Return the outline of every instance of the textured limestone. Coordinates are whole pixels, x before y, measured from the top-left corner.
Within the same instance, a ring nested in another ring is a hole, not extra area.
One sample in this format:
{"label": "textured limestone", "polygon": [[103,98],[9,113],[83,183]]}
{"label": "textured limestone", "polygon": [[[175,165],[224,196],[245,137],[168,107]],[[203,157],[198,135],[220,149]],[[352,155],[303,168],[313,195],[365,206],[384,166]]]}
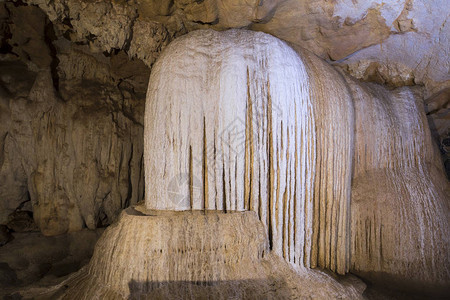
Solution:
{"label": "textured limestone", "polygon": [[376,71],[382,76],[387,83],[396,86],[411,85],[412,83],[425,85],[426,96],[430,96],[444,88],[448,87],[450,83],[449,71],[449,51],[450,33],[448,19],[450,12],[450,8],[446,0],[436,0],[432,1],[419,0],[404,1],[404,9],[398,18],[397,27],[391,35],[380,44],[371,46],[361,50],[338,62],[345,66],[349,72],[357,78],[366,79],[370,72],[369,67],[377,62]]}
{"label": "textured limestone", "polygon": [[[364,81],[375,82],[393,87],[417,85],[423,86],[425,99],[449,87],[449,33],[447,20],[450,12],[446,0],[404,0],[384,1],[376,0],[300,1],[296,0],[274,1],[245,1],[241,0],[225,1],[210,0],[206,1],[183,0],[177,1],[136,0],[132,1],[76,1],[72,0],[56,1],[28,0],[27,3],[38,5],[50,18],[45,27],[48,33],[54,30],[72,42],[88,45],[91,52],[105,52],[112,53],[119,49],[126,50],[129,56],[141,59],[150,67],[163,48],[175,37],[197,29],[213,28],[219,30],[246,27],[256,30],[266,32],[307,49],[338,66],[353,76]],[[11,39],[19,42],[19,46],[14,46],[15,51],[24,57],[28,47],[40,48],[40,64],[49,58],[41,40],[33,38],[27,45],[22,44],[30,34],[26,33],[23,37]],[[24,18],[14,13],[5,24],[14,18]],[[0,5],[0,17],[4,14],[8,19],[8,12],[3,13]],[[28,32],[33,32],[43,25],[39,25]],[[51,34],[47,34],[46,40],[53,39]],[[2,41],[9,41],[7,34]],[[20,7],[22,11],[33,9]],[[444,135],[439,137],[441,141],[445,139]],[[32,59],[38,58],[34,53]],[[447,147],[440,143],[441,148]]]}
{"label": "textured limestone", "polygon": [[[374,81],[392,87],[423,84],[428,116],[443,154],[448,156],[448,92],[442,89],[448,86],[448,6],[444,0],[372,1],[141,1],[38,1],[25,1],[36,5],[25,6],[21,1],[0,3],[0,45],[1,51],[0,120],[0,223],[6,223],[11,212],[32,202],[36,222],[47,235],[109,224],[124,207],[141,199],[143,192],[141,155],[142,151],[142,94],[146,89],[149,71],[140,60],[150,67],[171,39],[199,27],[221,29],[246,26],[273,34],[330,60],[347,72],[364,81]],[[396,283],[420,266],[412,281],[438,284],[448,281],[448,249],[448,192],[442,191],[449,185],[440,174],[437,156],[431,150],[431,141],[422,115],[420,102],[407,102],[415,97],[406,90],[396,91],[392,97],[378,87],[353,87],[353,97],[366,99],[355,114],[351,107],[350,95],[340,75],[309,53],[298,48],[306,72],[301,76],[308,82],[297,84],[307,90],[312,117],[299,123],[314,125],[315,138],[303,138],[315,154],[302,152],[301,158],[316,157],[304,166],[305,174],[315,172],[304,194],[311,193],[310,202],[305,201],[305,245],[304,264],[343,272],[349,268],[372,280],[388,278]],[[282,186],[268,189],[273,209],[257,209],[271,235],[270,243],[279,255],[289,260],[298,256],[299,247],[293,247],[293,223],[289,224],[293,204],[276,206],[276,200],[285,196],[275,194]],[[177,185],[186,180],[188,171],[169,183],[169,192],[182,200],[189,194],[201,197],[204,192],[202,172],[195,172],[190,192],[178,194]],[[353,168],[360,170],[355,174],[352,198],[361,199],[352,204],[351,217],[348,203],[351,145],[356,146]],[[282,124],[283,132],[272,131],[271,138],[293,136],[287,124]],[[291,149],[274,143],[273,153],[292,154]],[[357,129],[367,128],[366,119],[377,120],[378,125],[363,134]],[[284,178],[275,172],[273,177],[262,177],[268,183]],[[399,261],[395,248],[400,247],[405,260]],[[266,162],[290,160],[275,155]],[[356,138],[349,134],[356,119]],[[251,199],[250,189],[244,189],[244,199]],[[242,204],[238,201],[229,203],[229,210]],[[353,232],[357,232],[358,241],[350,242]],[[268,85],[260,84],[260,91],[268,91]],[[350,252],[360,253],[363,258],[353,257]],[[238,184],[225,189],[229,194]],[[290,170],[282,164],[277,170]],[[393,237],[403,242],[399,247]],[[212,185],[208,184],[208,193],[212,193]],[[401,178],[405,183],[393,184]],[[374,191],[384,191],[376,197]],[[415,145],[409,144],[412,135]],[[359,158],[371,156],[369,161]],[[233,174],[232,166],[226,172]]]}
{"label": "textured limestone", "polygon": [[83,41],[87,38],[90,45],[93,50],[102,51],[110,51],[111,48],[117,48],[121,49],[128,44],[131,38],[131,33],[130,28],[137,15],[135,7],[126,3],[125,1],[61,1],[53,2],[41,0],[35,1],[28,1],[40,7],[48,16],[50,21],[54,22],[59,20],[71,29],[71,39],[74,41]]}
{"label": "textured limestone", "polygon": [[[447,85],[448,79],[448,33],[446,20],[448,7],[443,1],[394,1],[384,5],[379,1],[317,1],[313,2],[283,1],[231,1],[223,2],[169,1],[40,1],[26,1],[37,6],[8,2],[0,4],[1,34],[1,49],[19,56],[32,71],[46,73],[50,70],[54,86],[65,85],[70,81],[80,83],[87,79],[107,84],[122,85],[122,91],[142,93],[147,83],[148,70],[136,60],[131,61],[123,56],[127,55],[141,59],[150,67],[171,39],[190,30],[208,27],[220,29],[238,26],[249,26],[253,29],[265,31],[302,46],[325,58],[339,59],[338,64],[348,72],[361,79],[396,86],[402,85],[425,84],[425,98]],[[19,160],[6,157],[15,150],[6,129],[10,122],[9,109],[2,108],[2,122],[0,130],[0,161],[8,172],[2,172],[3,182],[9,182],[0,188],[3,198],[1,205],[8,208],[1,211],[0,219],[6,220],[8,214],[22,203],[30,200],[26,171]],[[447,115],[444,110],[431,110],[430,117],[440,129],[446,126]],[[126,106],[118,105],[115,109],[120,109],[135,122],[139,123],[136,111]],[[437,129],[441,149],[445,155],[447,136],[444,130]],[[25,95],[29,90],[20,91],[20,86],[13,87],[7,87]],[[7,68],[3,78],[8,82]],[[1,88],[2,95],[9,92]]]}
{"label": "textured limestone", "polygon": [[3,180],[1,187],[2,223],[6,224],[8,215],[26,202],[31,200],[34,219],[41,231],[47,235],[54,235],[87,227],[92,229],[111,223],[123,208],[138,201],[143,195],[142,146],[138,137],[142,135],[142,126],[135,120],[140,117],[133,111],[140,101],[124,89],[120,89],[98,83],[89,87],[88,81],[78,84],[74,79],[70,85],[61,84],[58,97],[54,89],[50,72],[31,73],[19,61],[1,61],[1,69],[9,72],[0,79],[4,92],[2,96],[2,115],[8,115],[7,122],[2,124],[3,136],[2,142],[3,154],[0,166],[0,176]]}
{"label": "textured limestone", "polygon": [[237,212],[233,213],[213,212],[167,212],[149,211],[140,206],[124,210],[118,222],[107,229],[96,246],[93,257],[89,265],[54,288],[39,295],[62,299],[127,299],[131,298],[148,299],[162,298],[167,299],[185,298],[190,299],[208,298],[221,299],[237,298],[242,299],[287,299],[300,297],[325,298],[361,298],[363,286],[357,281],[338,281],[325,273],[309,270],[294,270],[287,264],[269,252],[267,239],[263,225],[254,212]]}
{"label": "textured limestone", "polygon": [[[448,87],[448,53],[449,33],[447,21],[450,9],[445,0],[395,0],[391,1],[371,0],[352,1],[348,0],[329,1],[323,0],[316,1],[281,0],[271,1],[243,0],[221,1],[214,0],[202,1],[187,0],[167,1],[138,0],[134,1],[80,1],[70,0],[56,1],[30,0],[25,2],[38,5],[61,30],[65,30],[74,42],[90,43],[93,51],[110,51],[117,48],[128,50],[134,39],[142,40],[140,33],[143,27],[149,27],[155,35],[149,38],[153,47],[139,50],[138,57],[147,57],[159,54],[155,41],[162,47],[174,37],[196,29],[207,28],[222,29],[249,27],[255,30],[267,32],[285,40],[299,45],[326,59],[336,62],[354,76],[369,81],[374,81],[369,73],[377,72],[387,84],[398,86],[417,84],[424,84],[428,95],[435,93],[444,87]],[[136,23],[146,23],[142,28]]]}
{"label": "textured limestone", "polygon": [[[15,212],[32,211],[36,223],[47,236],[88,227],[93,228],[110,224],[122,209],[142,198],[143,193],[142,154],[142,135],[143,103],[148,82],[149,70],[142,61],[129,58],[124,51],[115,50],[110,53],[93,53],[93,43],[74,37],[73,27],[68,19],[61,23],[51,23],[49,19],[37,6],[8,2],[0,4],[1,34],[0,118],[0,211],[0,224],[8,224],[9,215]],[[84,13],[93,13],[94,8],[90,7]]]}
{"label": "textured limestone", "polygon": [[174,41],[165,51],[153,68],[148,89],[145,120],[144,161],[146,173],[146,204],[148,208],[162,210],[188,210],[255,211],[264,225],[273,252],[294,265],[325,268],[343,274],[350,270],[375,281],[385,274],[396,283],[444,287],[449,278],[448,259],[448,183],[444,177],[438,154],[433,145],[422,102],[413,89],[405,88],[391,92],[380,86],[360,84],[344,76],[305,50],[297,49],[299,56],[286,44],[268,35],[247,31],[209,31],[194,31]]}
{"label": "textured limestone", "polygon": [[390,93],[377,85],[361,85],[349,79],[354,98],[356,123],[354,164],[353,173],[351,218],[352,226],[351,271],[373,281],[390,281],[394,286],[407,277],[410,284],[414,283],[416,291],[422,289],[426,286],[444,288],[450,279],[449,260],[449,185],[443,173],[438,154],[432,142],[427,120],[423,108],[423,103],[409,89],[403,88]]}
{"label": "textured limestone", "polygon": [[136,20],[133,26],[133,33],[134,37],[131,43],[130,48],[128,52],[130,56],[134,56],[142,60],[147,66],[151,66],[159,55],[160,51],[168,44],[170,36],[165,26],[159,23],[150,21],[143,21],[140,19]]}
{"label": "textured limestone", "polygon": [[[330,70],[322,63],[308,75],[309,67],[288,45],[269,35],[250,31],[228,31],[224,33],[210,31],[196,31],[178,39],[169,46],[153,69],[148,90],[145,125],[145,145],[146,191],[146,203],[149,208],[175,210],[252,210],[257,212],[265,225],[273,251],[293,264],[325,267],[343,274],[348,270],[349,207],[353,124],[353,110],[348,91],[338,73]],[[174,182],[187,175],[190,183],[198,183],[200,190],[196,191],[188,184],[178,186],[178,193],[187,197],[176,198],[171,192]],[[312,86],[310,77],[320,78]],[[330,152],[329,138],[335,140]],[[328,92],[319,87],[327,84]],[[341,122],[333,122],[338,114]],[[319,214],[319,210],[328,212]]]}

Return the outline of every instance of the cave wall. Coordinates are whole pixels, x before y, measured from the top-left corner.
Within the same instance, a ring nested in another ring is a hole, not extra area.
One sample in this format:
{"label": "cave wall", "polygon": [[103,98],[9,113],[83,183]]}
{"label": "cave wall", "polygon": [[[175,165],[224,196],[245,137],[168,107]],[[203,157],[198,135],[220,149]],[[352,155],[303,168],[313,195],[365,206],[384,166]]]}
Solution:
{"label": "cave wall", "polygon": [[16,210],[33,210],[35,221],[43,232],[49,235],[110,224],[122,208],[143,199],[142,139],[144,103],[150,70],[159,54],[173,38],[197,29],[210,28],[219,30],[242,27],[270,33],[291,43],[305,48],[360,80],[383,84],[388,87],[415,86],[427,105],[428,116],[434,136],[448,165],[450,160],[449,147],[449,94],[448,55],[449,33],[447,20],[450,8],[444,0],[395,0],[387,4],[380,1],[318,1],[279,0],[275,1],[213,0],[198,1],[182,0],[168,1],[144,0],[124,1],[26,0],[0,3],[0,208],[0,223],[7,223],[9,214]]}
{"label": "cave wall", "polygon": [[10,214],[17,209],[33,211],[35,221],[42,232],[47,235],[54,235],[87,227],[91,229],[108,225],[113,222],[122,209],[142,199],[144,193],[142,163],[143,107],[149,70],[141,61],[129,59],[127,55],[118,50],[106,55],[92,53],[87,45],[72,43],[65,39],[37,6],[9,2],[1,5],[3,14],[7,16],[2,47],[3,52],[0,64],[1,106],[0,147],[1,151],[0,166],[0,220],[3,224],[11,221]]}

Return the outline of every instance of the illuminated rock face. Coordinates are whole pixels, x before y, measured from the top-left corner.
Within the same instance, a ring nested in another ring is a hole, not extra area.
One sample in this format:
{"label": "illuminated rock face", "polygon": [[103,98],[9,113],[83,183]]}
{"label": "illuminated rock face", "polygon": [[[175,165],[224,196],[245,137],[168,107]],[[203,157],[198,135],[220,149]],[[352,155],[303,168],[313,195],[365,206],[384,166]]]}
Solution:
{"label": "illuminated rock face", "polygon": [[351,281],[340,281],[321,271],[299,268],[295,270],[279,257],[269,251],[265,231],[255,212],[248,211],[244,212],[224,213],[220,211],[211,211],[206,214],[200,211],[175,212],[171,211],[149,211],[140,205],[123,211],[117,223],[109,227],[99,240],[90,263],[58,286],[48,290],[45,295],[39,295],[44,299],[219,299],[291,299],[295,298],[332,299],[362,299],[362,291],[364,284],[355,279]]}
{"label": "illuminated rock face", "polygon": [[267,34],[244,31],[228,31],[223,33],[212,31],[197,31],[175,41],[170,45],[152,71],[147,97],[145,124],[145,139],[146,203],[147,208],[163,210],[212,210],[235,211],[253,210],[257,212],[267,231],[272,249],[292,264],[326,267],[344,274],[348,269],[348,242],[349,230],[348,207],[350,197],[351,151],[353,128],[353,111],[351,99],[343,81],[329,79],[332,85],[314,90],[304,62],[287,44]]}
{"label": "illuminated rock face", "polygon": [[444,176],[439,159],[439,154],[434,149],[422,101],[418,101],[412,91],[404,88],[389,92],[377,85],[362,86],[349,79],[355,102],[356,129],[353,184],[352,188],[351,225],[351,271],[373,281],[391,281],[394,285],[405,278],[413,282],[418,290],[433,286],[445,286],[450,278],[449,261],[449,231],[448,182]]}
{"label": "illuminated rock face", "polygon": [[423,111],[408,88],[391,93],[379,86],[362,85],[346,78],[315,56],[301,49],[294,51],[285,43],[266,34],[246,31],[195,31],[174,41],[165,51],[152,70],[147,97],[145,121],[145,136],[146,208],[160,210],[188,210],[255,211],[264,225],[272,251],[294,265],[325,268],[343,274],[351,270],[375,280],[388,273],[392,279],[409,280],[411,271],[415,273],[414,282],[442,284],[449,280],[448,243],[448,198],[444,190],[448,186],[438,166]]}
{"label": "illuminated rock face", "polygon": [[343,76],[318,58],[301,49],[296,52],[283,42],[266,34],[247,31],[197,31],[182,37],[170,44],[153,69],[148,90],[145,117],[145,155],[146,203],[123,211],[117,223],[109,227],[98,242],[90,264],[50,291],[54,295],[62,293],[64,299],[185,298],[274,298],[362,299],[362,290],[357,282],[341,281],[312,268],[317,267],[344,274],[350,271],[369,280],[435,292],[449,281],[448,240],[448,204],[445,192],[446,182],[431,143],[430,133],[423,110],[412,89],[405,88],[390,92],[378,85],[363,85]]}

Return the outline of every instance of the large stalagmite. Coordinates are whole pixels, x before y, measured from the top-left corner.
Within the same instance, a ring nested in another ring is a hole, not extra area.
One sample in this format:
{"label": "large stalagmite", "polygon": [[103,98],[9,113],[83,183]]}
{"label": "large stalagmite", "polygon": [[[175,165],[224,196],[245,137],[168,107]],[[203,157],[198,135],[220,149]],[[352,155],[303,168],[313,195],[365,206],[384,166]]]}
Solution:
{"label": "large stalagmite", "polygon": [[[368,87],[348,79],[309,52],[299,49],[295,52],[286,44],[266,34],[247,31],[196,31],[175,41],[168,47],[152,71],[147,98],[145,132],[146,204],[148,208],[168,210],[213,210],[234,211],[255,210],[266,228],[272,250],[294,265],[325,268],[343,274],[350,270],[376,278],[387,272],[394,279],[406,280],[414,268],[421,268],[413,280],[442,285],[449,280],[448,243],[448,195],[444,192],[448,185],[437,165],[428,128],[421,105],[408,89],[390,92],[380,86]],[[353,202],[350,206],[353,173]]]}
{"label": "large stalagmite", "polygon": [[[264,224],[273,250],[292,264],[325,267],[342,274],[348,271],[349,206],[353,125],[353,110],[350,97],[341,78],[334,73],[329,74],[323,71],[325,86],[311,90],[322,83],[312,84],[304,62],[287,44],[267,34],[234,30],[221,33],[211,30],[194,32],[175,41],[167,48],[153,69],[149,84],[145,122],[145,138],[146,204],[149,209],[190,210],[256,211]],[[329,98],[324,97],[324,88],[335,94]],[[188,184],[180,185],[183,180]]]}
{"label": "large stalagmite", "polygon": [[208,30],[193,32],[174,41],[165,51],[153,68],[148,90],[145,117],[145,158],[146,193],[145,206],[126,209],[116,224],[107,229],[98,244],[90,264],[51,291],[69,299],[104,297],[121,299],[129,297],[188,297],[293,298],[297,297],[358,298],[361,292],[354,283],[349,286],[311,268],[323,268],[342,274],[351,271],[373,281],[385,278],[395,284],[412,284],[432,288],[443,288],[449,282],[448,183],[437,163],[423,109],[410,89],[402,89],[391,92],[379,86],[360,84],[344,76],[310,53],[301,49],[296,52],[285,43],[267,34],[240,30],[217,32]]}

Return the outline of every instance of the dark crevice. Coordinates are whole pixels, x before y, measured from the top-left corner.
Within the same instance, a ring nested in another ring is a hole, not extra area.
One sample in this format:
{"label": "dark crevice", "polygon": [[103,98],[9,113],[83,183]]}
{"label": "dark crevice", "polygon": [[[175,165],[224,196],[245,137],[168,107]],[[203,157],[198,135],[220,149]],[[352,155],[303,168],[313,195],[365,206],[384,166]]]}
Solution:
{"label": "dark crevice", "polygon": [[71,28],[73,28],[72,24],[71,23],[71,19],[69,17],[65,17],[62,21],[62,25],[63,24]]}
{"label": "dark crevice", "polygon": [[72,40],[70,36],[70,35],[73,31],[73,26],[69,17],[66,17],[60,22],[69,28],[64,32],[62,34],[64,38],[70,41]]}
{"label": "dark crevice", "polygon": [[86,36],[84,37],[90,42],[92,42],[96,40],[97,38],[97,36],[91,33],[90,33]]}
{"label": "dark crevice", "polygon": [[13,48],[12,47],[8,42],[12,37],[12,36],[8,23],[4,22],[2,25],[3,28],[0,28],[2,31],[2,38],[0,41],[0,54],[3,54],[12,53]]}
{"label": "dark crevice", "polygon": [[204,116],[203,123],[203,164],[202,168],[203,176],[203,197],[204,207],[205,213],[208,208],[209,205],[208,200],[208,176],[207,171],[208,173],[207,158],[207,149],[206,128],[206,120]]}
{"label": "dark crevice", "polygon": [[[113,101],[113,105],[116,112],[121,112],[123,116],[130,120],[133,124],[139,126],[143,128],[143,124],[136,119],[133,114],[128,107],[124,106],[120,107],[117,103]],[[123,94],[123,89],[121,86],[125,81],[124,82],[121,78],[117,86],[122,98],[122,102],[124,101],[125,97],[124,92]],[[135,90],[130,90],[131,94],[135,94]]]}
{"label": "dark crevice", "polygon": [[268,177],[268,209],[267,213],[268,217],[268,233],[270,249],[273,249],[273,224],[272,217],[273,195],[274,176],[273,161],[274,161],[273,154],[273,147],[272,124],[272,105],[270,91],[270,84],[271,83],[267,82],[267,101],[268,99],[267,108],[267,122],[268,132],[267,136],[268,140],[267,142],[268,162],[268,170],[269,168]]}
{"label": "dark crevice", "polygon": [[114,55],[118,55],[118,53],[122,50],[118,48],[111,48],[110,51],[104,51],[102,52],[105,57],[110,57]]}
{"label": "dark crevice", "polygon": [[0,139],[0,169],[3,166],[4,160],[5,151],[6,139],[9,133],[7,131],[2,138],[1,136]]}
{"label": "dark crevice", "polygon": [[[29,191],[26,192],[27,195],[25,199],[27,200],[22,201],[15,210],[15,211],[19,211],[22,210],[26,203],[30,202],[31,200]],[[31,218],[32,216],[32,211],[31,213]]]}
{"label": "dark crevice", "polygon": [[219,23],[219,18],[216,18],[214,21],[210,22],[194,21],[192,22],[200,25],[215,25]]}
{"label": "dark crevice", "polygon": [[99,228],[103,228],[107,227],[110,223],[107,215],[104,211],[104,209],[102,206],[99,210],[98,214],[96,227]]}
{"label": "dark crevice", "polygon": [[122,49],[128,54],[128,50],[130,49],[131,45],[131,41],[133,40],[134,32],[134,25],[136,21],[137,17],[137,15],[135,19],[134,17],[131,21],[130,26],[130,32],[129,36],[124,42]]}
{"label": "dark crevice", "polygon": [[59,91],[59,77],[57,69],[59,64],[59,60],[57,56],[57,50],[55,46],[53,45],[53,41],[57,40],[57,38],[54,30],[53,23],[49,21],[46,25],[45,28],[45,33],[44,38],[45,42],[48,46],[50,51],[50,55],[52,59],[51,61],[50,68],[53,84],[54,87],[56,91]]}
{"label": "dark crevice", "polygon": [[123,209],[130,206],[130,202],[132,198],[133,186],[132,180],[131,178],[132,174],[131,173],[132,167],[132,163],[134,152],[134,147],[132,143],[130,146],[131,147],[130,156],[130,157],[127,164],[128,172],[127,176],[128,182],[128,188],[127,197],[125,201]]}
{"label": "dark crevice", "polygon": [[13,5],[16,7],[23,6],[27,6],[29,5],[21,0],[15,0],[13,3]]}

